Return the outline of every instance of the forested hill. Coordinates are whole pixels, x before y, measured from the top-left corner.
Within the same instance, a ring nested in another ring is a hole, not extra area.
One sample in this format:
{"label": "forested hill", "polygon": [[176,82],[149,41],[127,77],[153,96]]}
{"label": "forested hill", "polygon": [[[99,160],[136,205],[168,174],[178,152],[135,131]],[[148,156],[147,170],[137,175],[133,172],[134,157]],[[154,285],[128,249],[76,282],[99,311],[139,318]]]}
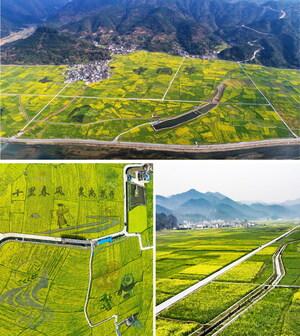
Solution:
{"label": "forested hill", "polygon": [[[92,40],[104,46],[115,45],[121,45],[129,49],[134,45],[139,49],[164,52],[183,55],[185,52],[191,55],[206,56],[211,57],[212,53],[216,53],[221,45],[224,50],[217,56],[222,59],[237,61],[251,59],[251,62],[273,67],[298,68],[300,56],[299,19],[300,15],[298,1],[294,0],[277,1],[243,0],[74,0],[70,1],[62,0],[55,0],[50,7],[50,0],[41,5],[42,0],[31,0],[25,4],[22,11],[18,5],[21,0],[3,0],[6,8],[3,12],[3,21],[14,25],[19,22],[30,23],[36,23],[45,20],[46,25],[54,27],[61,32],[69,33],[78,38]],[[32,10],[35,2],[36,11]],[[259,50],[253,59],[254,52]],[[14,7],[16,10],[11,14]]]}
{"label": "forested hill", "polygon": [[2,62],[5,64],[61,64],[93,61],[107,59],[111,56],[108,51],[104,49],[100,49],[96,47],[91,43],[67,34],[61,33],[55,29],[47,27],[38,27],[34,34],[25,39],[14,42],[3,46],[2,51]]}
{"label": "forested hill", "polygon": [[[181,50],[197,55],[204,55],[210,52],[223,42],[232,45],[219,55],[221,59],[236,60],[243,60],[251,58],[255,50],[260,50],[253,62],[269,66],[299,68],[299,21],[299,8],[295,1],[288,1],[280,2],[214,0],[116,0],[112,1],[102,0],[73,0],[65,5],[54,18],[53,22],[59,23],[62,29],[81,37],[92,36],[100,43],[119,43],[129,45],[133,43],[143,49],[175,53]],[[254,40],[256,45],[251,45]]]}
{"label": "forested hill", "polygon": [[11,32],[16,31],[22,28],[27,24],[40,24],[48,17],[57,13],[60,8],[68,2],[68,0],[3,0],[1,2],[1,37],[8,36]]}

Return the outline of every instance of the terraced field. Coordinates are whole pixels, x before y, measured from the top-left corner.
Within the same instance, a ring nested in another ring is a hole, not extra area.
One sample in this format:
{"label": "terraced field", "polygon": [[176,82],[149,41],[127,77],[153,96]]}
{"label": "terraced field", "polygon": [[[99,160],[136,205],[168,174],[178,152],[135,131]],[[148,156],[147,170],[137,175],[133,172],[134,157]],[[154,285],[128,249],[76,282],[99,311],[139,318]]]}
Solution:
{"label": "terraced field", "polygon": [[[209,327],[219,323],[221,319],[226,317],[224,324],[227,320],[226,316],[238,306],[237,302],[246,306],[245,298],[249,297],[262,288],[260,284],[266,283],[273,277],[273,255],[282,244],[292,242],[300,238],[300,229],[288,236],[265,248],[217,278],[160,313],[158,317],[157,329],[158,335],[165,336],[173,335],[177,336],[190,335],[264,335],[263,330],[269,330],[268,335],[295,335],[298,327],[294,312],[298,309],[294,302],[298,296],[299,288],[276,288],[235,321],[226,328],[218,330],[215,326],[209,332]],[[270,225],[245,229],[246,228],[196,231],[177,231],[159,233],[157,239],[157,304],[161,303],[220,269],[234,260],[273,239],[292,227],[288,224]],[[296,286],[300,278],[299,259],[299,241],[286,246],[283,255],[283,263],[285,267],[285,275],[281,280],[280,285]],[[276,327],[268,329],[268,318],[264,309],[264,314],[259,313],[264,302],[269,305],[268,312],[274,321],[281,321],[284,317],[288,324],[287,330],[291,330],[290,334],[283,330],[279,333],[278,329],[281,322],[275,323]],[[275,307],[273,313],[271,302],[280,290],[283,294],[281,302]],[[258,323],[253,323],[256,318],[255,311],[260,315]],[[176,328],[172,326],[172,322],[176,324]],[[166,266],[173,264],[172,268]],[[295,300],[291,301],[294,294]],[[184,279],[188,274],[188,280]],[[288,313],[283,313],[288,309]]]}
{"label": "terraced field", "polygon": [[[136,165],[125,169],[125,164],[54,164],[0,164],[0,171],[0,313],[0,335],[72,335],[76,336],[107,335],[149,336],[153,334],[153,254],[152,250],[153,234],[153,186],[152,181],[137,185],[134,173],[142,173],[142,167]],[[139,190],[127,200],[125,196],[127,188],[134,190],[137,186]],[[127,201],[134,203],[135,199],[143,199],[143,203],[127,209]],[[137,215],[133,210],[143,207],[143,216]],[[135,221],[139,221],[139,226],[131,224]]]}
{"label": "terraced field", "polygon": [[[29,139],[82,139],[186,145],[203,144],[218,144],[281,138],[291,138],[299,134],[299,71],[281,70],[222,61],[211,61],[177,57],[158,53],[137,52],[127,55],[118,55],[109,63],[111,77],[101,82],[87,85],[83,82],[65,83],[65,66],[2,66],[2,84],[1,136]],[[170,119],[193,110],[211,100],[220,84],[225,85],[219,104],[213,109],[194,120],[167,130],[154,131],[151,123]]]}

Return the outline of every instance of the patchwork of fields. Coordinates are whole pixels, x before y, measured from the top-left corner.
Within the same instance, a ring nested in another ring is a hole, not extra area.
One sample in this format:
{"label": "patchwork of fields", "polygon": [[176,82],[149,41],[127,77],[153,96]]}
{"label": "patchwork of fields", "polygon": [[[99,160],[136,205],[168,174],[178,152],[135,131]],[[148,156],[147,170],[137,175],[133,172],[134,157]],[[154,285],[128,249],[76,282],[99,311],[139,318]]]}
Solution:
{"label": "patchwork of fields", "polygon": [[[1,233],[13,232],[53,236],[68,235],[90,239],[99,237],[122,231],[124,224],[124,202],[123,165],[117,164],[108,164],[104,165],[94,164],[88,166],[77,164],[53,164],[48,165],[42,164],[36,164],[0,165],[3,172],[0,182],[1,198],[0,214],[1,222]],[[64,221],[60,220],[63,213]]]}
{"label": "patchwork of fields", "polygon": [[[90,252],[85,249],[79,249],[37,244],[8,242],[1,247],[0,267],[1,271],[0,291],[0,304],[1,318],[0,331],[1,335],[18,335],[22,333],[29,335],[99,335],[99,333],[110,336],[116,335],[115,319],[110,319],[114,314],[118,314],[118,322],[123,321],[138,312],[139,328],[128,328],[124,322],[119,328],[121,335],[152,335],[152,320],[149,316],[149,309],[152,303],[152,272],[151,251],[140,251],[137,240],[133,238],[128,238],[113,245],[95,251],[93,266],[94,271],[90,294],[87,307],[87,313],[93,325],[110,318],[108,321],[91,328],[86,321],[83,308],[86,302],[89,274],[89,266]],[[123,284],[133,279],[135,279],[130,289]]]}
{"label": "patchwork of fields", "polygon": [[[152,335],[153,325],[152,313],[153,297],[153,253],[151,247],[153,240],[152,181],[144,185],[144,206],[143,218],[139,217],[141,223],[140,227],[131,227],[133,234],[124,234],[126,219],[125,185],[124,164],[4,164],[0,165],[0,273],[0,335],[88,335],[125,335],[129,336]],[[129,219],[129,227],[135,218],[133,213]],[[135,186],[133,181],[126,185]]]}
{"label": "patchwork of fields", "polygon": [[[127,55],[118,55],[109,63],[111,77],[101,82],[87,85],[83,82],[65,83],[64,73],[67,66],[3,66],[1,83],[2,87],[1,136],[34,139],[90,139],[97,140],[173,144],[181,145],[229,143],[279,138],[289,138],[299,134],[299,72],[295,70],[281,70],[222,61],[211,61],[178,57],[158,53],[137,52]],[[194,120],[167,130],[155,131],[150,123],[166,120],[188,112],[210,101],[221,83],[225,88],[219,103],[216,107]]]}
{"label": "patchwork of fields", "polygon": [[[251,309],[230,325],[218,335],[225,336],[236,336],[246,332],[250,335],[259,335],[263,329],[263,334],[268,336],[281,335],[297,336],[299,332],[300,296],[300,290],[295,287],[283,288],[277,287],[255,305]],[[296,240],[288,245],[283,255],[283,261],[286,273],[279,285],[290,286],[299,286],[300,282],[300,265],[299,261],[300,243],[300,236],[299,231],[290,237],[290,241]]]}
{"label": "patchwork of fields", "polygon": [[[300,279],[299,257],[300,239],[300,231],[298,230],[289,236],[280,240],[239,264],[214,280],[165,310],[158,316],[157,331],[158,336],[171,336],[202,335],[210,325],[214,325],[222,317],[232,310],[237,302],[244,302],[244,297],[250,297],[254,291],[259,290],[261,284],[272,278],[274,272],[272,259],[273,255],[282,244],[292,242],[286,248],[283,254],[283,262],[285,269],[285,274],[279,285],[298,286]],[[244,228],[213,230],[209,229],[201,231],[168,231],[157,234],[157,304],[161,303],[206,277],[261,245],[279,236],[292,227],[287,224],[260,226],[253,228]],[[268,330],[267,335],[296,335],[299,326],[296,317],[299,312],[300,306],[297,300],[300,291],[296,288],[278,288],[272,291],[226,328],[217,335],[265,335],[261,330]],[[273,300],[282,294],[277,303],[272,304]],[[214,335],[215,329],[204,335]],[[260,314],[263,308],[265,314]],[[265,311],[263,306],[268,306]],[[273,328],[268,328],[271,323]]]}

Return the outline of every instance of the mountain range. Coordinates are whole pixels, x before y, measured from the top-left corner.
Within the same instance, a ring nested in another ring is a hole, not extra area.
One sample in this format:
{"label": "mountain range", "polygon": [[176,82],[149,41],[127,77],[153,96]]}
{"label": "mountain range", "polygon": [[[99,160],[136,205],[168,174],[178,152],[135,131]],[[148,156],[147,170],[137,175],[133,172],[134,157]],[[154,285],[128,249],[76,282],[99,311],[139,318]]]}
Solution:
{"label": "mountain range", "polygon": [[250,220],[269,219],[289,219],[300,218],[300,199],[279,204],[254,203],[250,204],[246,204],[241,202],[235,201],[228,197],[218,192],[214,193],[210,192],[202,193],[194,189],[189,190],[189,191],[166,197],[159,195],[156,198],[156,213],[163,213],[167,215],[171,214],[177,217],[179,223],[185,220],[201,221],[204,220],[215,220],[219,219],[224,220],[242,220],[246,219]]}
{"label": "mountain range", "polygon": [[26,24],[44,24],[54,27],[60,31],[72,34],[79,38],[95,41],[102,45],[119,44],[126,46],[136,45],[141,49],[179,54],[185,52],[190,54],[203,56],[214,52],[226,42],[229,46],[219,53],[219,58],[231,60],[241,60],[251,58],[255,50],[261,49],[253,61],[270,66],[299,68],[299,6],[296,0],[277,1],[209,0],[59,0],[29,0],[24,3],[22,0],[2,0],[2,34],[7,34],[17,26],[21,28]]}

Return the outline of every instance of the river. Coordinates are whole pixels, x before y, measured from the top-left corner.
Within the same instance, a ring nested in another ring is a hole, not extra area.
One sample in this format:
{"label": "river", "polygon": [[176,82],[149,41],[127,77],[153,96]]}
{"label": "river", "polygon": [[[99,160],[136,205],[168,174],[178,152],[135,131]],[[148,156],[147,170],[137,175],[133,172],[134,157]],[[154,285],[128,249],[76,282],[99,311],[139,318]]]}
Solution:
{"label": "river", "polygon": [[127,148],[112,148],[82,145],[38,145],[16,144],[8,144],[3,150],[1,154],[1,160],[15,160],[26,159],[31,160],[59,159],[63,159],[67,160],[72,159],[92,160],[99,159],[171,159],[300,159],[300,152],[299,145],[290,145],[266,147],[261,147],[252,149],[221,151],[206,153],[198,153],[176,152],[164,150],[142,150]]}

